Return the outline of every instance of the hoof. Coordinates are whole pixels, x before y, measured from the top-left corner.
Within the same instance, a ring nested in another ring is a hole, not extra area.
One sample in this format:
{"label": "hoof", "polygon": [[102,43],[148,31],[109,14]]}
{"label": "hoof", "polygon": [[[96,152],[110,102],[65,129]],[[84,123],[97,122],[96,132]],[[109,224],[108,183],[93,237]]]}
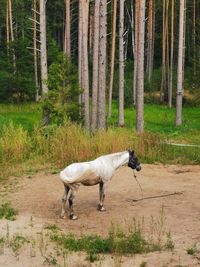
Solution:
{"label": "hoof", "polygon": [[66,215],[65,214],[61,214],[60,217],[62,219],[66,219]]}
{"label": "hoof", "polygon": [[101,212],[102,212],[106,211],[105,207],[99,204],[98,206],[98,210]]}
{"label": "hoof", "polygon": [[78,218],[76,215],[72,214],[70,214],[69,218],[72,220],[77,220]]}

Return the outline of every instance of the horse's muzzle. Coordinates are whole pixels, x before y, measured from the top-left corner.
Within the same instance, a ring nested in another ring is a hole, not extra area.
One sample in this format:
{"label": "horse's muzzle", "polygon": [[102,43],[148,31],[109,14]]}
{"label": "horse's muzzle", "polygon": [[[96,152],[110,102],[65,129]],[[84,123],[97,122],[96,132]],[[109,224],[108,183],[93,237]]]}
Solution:
{"label": "horse's muzzle", "polygon": [[141,166],[139,164],[136,168],[136,171],[140,171],[141,170]]}

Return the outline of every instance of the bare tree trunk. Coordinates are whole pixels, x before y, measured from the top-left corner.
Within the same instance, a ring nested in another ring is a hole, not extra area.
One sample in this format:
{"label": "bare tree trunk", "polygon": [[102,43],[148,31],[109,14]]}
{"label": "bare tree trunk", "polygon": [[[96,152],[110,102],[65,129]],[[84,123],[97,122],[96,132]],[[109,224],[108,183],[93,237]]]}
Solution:
{"label": "bare tree trunk", "polygon": [[184,29],[184,5],[185,0],[180,0],[180,7],[179,26],[179,37],[178,56],[178,60],[177,79],[177,89],[176,108],[176,126],[178,126],[182,124],[182,98],[183,90],[182,92],[183,86],[183,47]]}
{"label": "bare tree trunk", "polygon": [[142,133],[144,129],[144,45],[145,25],[145,0],[140,0],[139,3],[139,18],[138,23],[139,21],[139,28],[138,26],[139,31],[138,38],[138,43],[137,54],[138,52],[137,61],[137,87],[136,98],[137,96],[136,105],[136,129],[138,133]]}
{"label": "bare tree trunk", "polygon": [[193,0],[193,63],[194,61],[193,65],[193,68],[194,76],[196,76],[196,0]]}
{"label": "bare tree trunk", "polygon": [[98,73],[99,75],[99,68],[98,70],[99,64],[99,1],[95,1],[94,20],[94,29],[93,52],[93,79],[92,98],[92,122],[91,129],[92,127],[92,132],[94,132],[97,126],[97,104],[98,88],[99,78]]}
{"label": "bare tree trunk", "polygon": [[36,11],[37,9],[37,5],[36,0],[33,0],[33,13],[34,11],[33,19],[34,17],[33,23],[34,29],[33,36],[34,34],[33,38],[34,52],[33,51],[34,55],[34,66],[35,82],[36,92],[35,99],[37,103],[39,96],[39,88],[38,77],[38,73],[37,56],[37,22],[36,24],[37,20],[37,15]]}
{"label": "bare tree trunk", "polygon": [[183,86],[182,91],[184,96],[184,82],[185,70],[184,65],[185,67],[185,54],[186,48],[185,44],[186,34],[186,0],[184,0],[184,21],[183,36],[183,64],[182,68],[183,72]]}
{"label": "bare tree trunk", "polygon": [[[82,59],[83,54],[82,49],[82,22],[83,24],[82,19],[82,3],[83,2],[79,1],[79,16],[78,33],[78,67],[79,81],[79,85],[82,90],[82,65],[83,57]],[[79,98],[79,103],[80,107],[81,107],[82,101],[82,93],[80,93]],[[81,114],[81,108],[80,109],[80,116]]]}
{"label": "bare tree trunk", "polygon": [[171,11],[171,44],[170,61],[170,75],[169,82],[168,99],[168,107],[171,108],[172,106],[172,100],[173,84],[173,62],[174,46],[174,0],[172,0],[171,5],[172,5],[171,8],[172,8]]}
{"label": "bare tree trunk", "polygon": [[[12,4],[11,0],[7,0],[9,1],[8,9],[9,7],[9,13],[10,25],[10,29],[11,41],[14,42],[14,38],[13,25],[12,10]],[[13,62],[14,74],[16,71],[16,61],[15,52],[13,48]]]}
{"label": "bare tree trunk", "polygon": [[70,0],[66,0],[65,3],[66,3],[66,7],[65,22],[65,29],[64,46],[64,52],[69,58],[71,55],[71,46],[70,29]]}
{"label": "bare tree trunk", "polygon": [[113,7],[112,24],[112,38],[111,55],[110,72],[110,76],[109,93],[109,100],[108,113],[108,117],[111,117],[112,111],[112,97],[113,87],[114,69],[115,51],[116,33],[116,24],[117,6],[117,0],[113,0]]}
{"label": "bare tree trunk", "polygon": [[93,48],[94,34],[94,4],[95,3],[91,2],[90,7],[89,25],[89,52],[91,56],[93,52]]}
{"label": "bare tree trunk", "polygon": [[83,59],[82,78],[82,87],[84,91],[84,125],[87,130],[91,129],[90,128],[89,100],[89,80],[88,61],[88,18],[89,4],[89,0],[83,0],[82,3],[82,39]]}
{"label": "bare tree trunk", "polygon": [[10,37],[9,24],[9,0],[6,0],[6,30],[7,44],[7,55],[8,53],[8,45],[10,41]]}
{"label": "bare tree trunk", "polygon": [[147,57],[147,70],[148,78],[149,82],[150,82],[152,74],[152,61],[151,63],[152,57],[153,40],[153,0],[149,0],[149,7],[148,24],[148,40]]}
{"label": "bare tree trunk", "polygon": [[154,60],[154,54],[155,38],[155,0],[153,0],[153,15],[152,30],[152,45],[151,60],[150,58],[151,62],[150,66],[150,70],[151,76],[153,72]]}
{"label": "bare tree trunk", "polygon": [[133,1],[131,1],[131,29],[132,43],[133,57],[134,59],[135,51],[135,44],[134,29],[134,8]]}
{"label": "bare tree trunk", "polygon": [[40,0],[40,50],[41,68],[41,76],[42,92],[42,96],[48,93],[47,78],[47,63],[46,44],[46,0]]}
{"label": "bare tree trunk", "polygon": [[136,104],[136,97],[137,99],[136,95],[137,81],[137,74],[138,58],[138,36],[139,28],[138,30],[139,22],[138,24],[139,16],[139,0],[136,0],[135,3],[135,45],[134,62],[134,73],[133,78],[134,76],[133,81],[133,101],[135,106]]}
{"label": "bare tree trunk", "polygon": [[107,1],[105,0],[100,0],[100,41],[99,45],[100,49],[99,54],[99,85],[98,106],[98,128],[103,129],[107,128],[106,127],[106,97],[105,91],[106,93],[106,47],[107,23]]}
{"label": "bare tree trunk", "polygon": [[124,126],[124,36],[123,38],[124,32],[124,0],[120,0],[120,10],[119,29],[119,106],[118,113],[119,111],[118,118],[118,124],[120,127]]}

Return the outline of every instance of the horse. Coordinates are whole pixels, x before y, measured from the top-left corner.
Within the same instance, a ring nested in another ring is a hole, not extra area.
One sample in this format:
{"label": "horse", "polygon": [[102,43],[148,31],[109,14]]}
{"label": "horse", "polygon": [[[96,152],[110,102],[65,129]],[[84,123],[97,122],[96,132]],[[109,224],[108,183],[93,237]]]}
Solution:
{"label": "horse", "polygon": [[98,210],[102,212],[105,211],[104,203],[105,193],[105,183],[111,180],[114,173],[118,168],[127,164],[132,170],[140,171],[141,169],[140,162],[132,149],[127,151],[119,152],[101,156],[92,161],[86,162],[74,163],[68,166],[60,172],[60,178],[64,185],[64,193],[62,199],[62,208],[60,217],[65,219],[66,209],[65,211],[67,199],[69,203],[69,210],[70,212],[69,217],[71,220],[75,220],[78,218],[74,212],[74,199],[80,185],[91,186],[99,184],[99,199]]}

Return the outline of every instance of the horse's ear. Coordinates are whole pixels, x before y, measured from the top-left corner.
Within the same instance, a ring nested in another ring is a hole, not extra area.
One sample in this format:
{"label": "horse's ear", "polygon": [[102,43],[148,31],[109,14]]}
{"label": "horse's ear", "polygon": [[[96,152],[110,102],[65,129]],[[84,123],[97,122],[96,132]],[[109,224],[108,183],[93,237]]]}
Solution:
{"label": "horse's ear", "polygon": [[131,151],[133,157],[134,154],[134,150]]}

